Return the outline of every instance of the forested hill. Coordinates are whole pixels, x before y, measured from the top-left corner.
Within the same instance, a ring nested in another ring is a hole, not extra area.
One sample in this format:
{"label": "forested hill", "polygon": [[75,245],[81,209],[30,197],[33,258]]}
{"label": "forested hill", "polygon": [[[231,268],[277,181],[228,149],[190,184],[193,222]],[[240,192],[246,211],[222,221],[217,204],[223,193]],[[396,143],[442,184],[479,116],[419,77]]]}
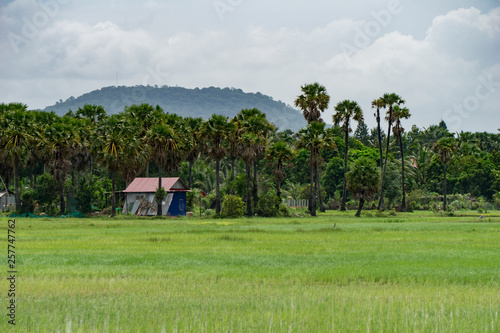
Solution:
{"label": "forested hill", "polygon": [[188,89],[180,87],[167,87],[139,86],[131,87],[121,86],[117,87],[113,86],[90,92],[76,98],[71,97],[65,101],[61,100],[53,106],[46,107],[44,111],[53,111],[59,115],[63,115],[70,110],[74,111],[86,104],[102,105],[109,115],[123,111],[124,107],[129,105],[147,103],[154,106],[158,105],[162,107],[165,112],[178,114],[184,117],[197,117],[208,118],[213,114],[220,114],[231,117],[235,116],[241,110],[247,108],[257,108],[266,114],[268,119],[276,125],[280,130],[289,129],[296,131],[305,126],[305,121],[301,113],[280,101],[275,101],[271,97],[258,93],[246,93],[239,89],[229,88],[222,89],[213,87],[200,89]]}

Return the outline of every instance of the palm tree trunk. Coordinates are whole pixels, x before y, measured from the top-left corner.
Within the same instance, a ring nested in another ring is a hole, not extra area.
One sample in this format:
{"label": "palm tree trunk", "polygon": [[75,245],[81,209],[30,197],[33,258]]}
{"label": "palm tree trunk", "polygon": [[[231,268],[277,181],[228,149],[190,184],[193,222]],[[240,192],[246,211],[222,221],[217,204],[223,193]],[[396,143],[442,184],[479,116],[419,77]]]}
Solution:
{"label": "palm tree trunk", "polygon": [[[377,108],[377,122],[378,142],[379,149],[380,167],[382,171],[383,169],[383,162],[382,143],[381,134],[380,115],[380,110],[381,109]],[[379,200],[378,209],[379,209],[384,206],[383,193],[382,186]]]}
{"label": "palm tree trunk", "polygon": [[114,217],[116,214],[116,206],[115,187],[115,174],[114,170],[111,174],[112,178],[112,184],[111,203],[111,208],[112,212],[111,213],[111,217]]}
{"label": "palm tree trunk", "polygon": [[315,151],[311,150],[311,166],[310,193],[310,200],[309,205],[310,215],[312,216],[316,216],[316,204],[315,197],[316,199],[315,190],[315,177],[314,173],[315,169],[314,164],[314,152]]}
{"label": "palm tree trunk", "polygon": [[379,201],[378,209],[383,210],[385,209],[383,199],[383,190],[385,178],[387,162],[388,160],[388,155],[390,140],[391,127],[392,123],[391,121],[392,117],[392,105],[389,109],[389,121],[387,139],[385,157],[384,165],[382,171],[380,196]]}
{"label": "palm tree trunk", "polygon": [[358,209],[356,214],[355,215],[356,217],[360,217],[361,212],[364,204],[365,202],[364,198],[360,198]]}
{"label": "palm tree trunk", "polygon": [[230,179],[231,183],[231,187],[230,192],[233,196],[235,193],[234,186],[233,182],[234,182],[235,175],[234,177],[235,169],[235,158],[231,158],[231,177]]}
{"label": "palm tree trunk", "polygon": [[20,193],[19,180],[19,162],[17,158],[14,158],[14,173],[15,193],[15,198],[16,210],[19,211],[21,207]]}
{"label": "palm tree trunk", "polygon": [[30,171],[30,187],[33,189],[34,188],[33,177],[34,170],[33,163],[34,162],[30,161],[30,167],[29,165]]}
{"label": "palm tree trunk", "polygon": [[258,191],[257,172],[257,160],[255,160],[254,163],[253,169],[254,173],[253,178],[253,186],[252,190],[253,198],[253,207],[254,211],[257,211],[258,195]]}
{"label": "palm tree trunk", "polygon": [[145,174],[146,172],[146,177],[149,178],[149,160],[146,164],[146,169]]}
{"label": "palm tree trunk", "polygon": [[[162,187],[162,170],[161,165],[162,164],[158,163],[158,168],[159,172],[158,179],[158,190],[161,191]],[[157,216],[162,216],[162,199],[161,197],[157,197]],[[149,162],[147,165],[149,166]],[[149,173],[148,170],[147,172]]]}
{"label": "palm tree trunk", "polygon": [[252,214],[251,207],[251,192],[250,179],[251,181],[250,174],[251,174],[250,169],[250,163],[247,162],[246,165],[246,170],[247,180],[246,178],[247,186],[246,200],[247,202],[247,216],[249,216],[249,218]]}
{"label": "palm tree trunk", "polygon": [[219,177],[220,167],[220,161],[217,157],[216,162],[216,214],[220,214],[221,210],[220,199]]}
{"label": "palm tree trunk", "polygon": [[[323,202],[321,196],[320,182],[319,167],[318,159],[316,159],[316,181],[316,194],[319,202],[320,212],[325,212],[325,208],[323,204]],[[319,155],[319,152],[318,153]]]}
{"label": "palm tree trunk", "polygon": [[192,172],[193,162],[191,160],[187,163],[189,163],[189,170],[188,183],[188,187],[191,188],[192,182]]}
{"label": "palm tree trunk", "polygon": [[60,215],[63,215],[65,211],[65,207],[64,192],[63,182],[64,183],[63,179],[59,179],[60,204]]}
{"label": "palm tree trunk", "polygon": [[402,169],[402,200],[401,211],[405,212],[406,210],[406,202],[405,183],[405,165],[403,147],[402,138],[401,134],[399,134],[400,148],[401,155]]}
{"label": "palm tree trunk", "polygon": [[443,208],[446,213],[447,203],[447,189],[446,185],[447,181],[446,174],[447,176],[447,164],[445,161],[444,166],[444,203]]}
{"label": "palm tree trunk", "polygon": [[341,211],[346,211],[346,204],[347,184],[346,178],[347,168],[348,148],[348,120],[347,120],[345,132],[345,140],[344,161],[344,175],[343,192],[343,196],[341,206]]}

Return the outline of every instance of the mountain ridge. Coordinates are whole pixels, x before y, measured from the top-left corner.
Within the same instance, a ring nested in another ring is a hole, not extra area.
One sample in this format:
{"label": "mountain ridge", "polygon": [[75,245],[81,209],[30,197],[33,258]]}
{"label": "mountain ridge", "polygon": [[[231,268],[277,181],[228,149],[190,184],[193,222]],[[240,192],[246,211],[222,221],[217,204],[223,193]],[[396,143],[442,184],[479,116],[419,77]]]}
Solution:
{"label": "mountain ridge", "polygon": [[100,105],[110,114],[115,114],[123,111],[124,107],[136,104],[148,103],[154,106],[159,105],[165,112],[177,114],[184,117],[197,117],[208,118],[213,114],[221,114],[226,116],[233,117],[241,110],[247,108],[257,108],[266,114],[268,120],[272,122],[281,130],[289,129],[296,131],[304,127],[306,123],[301,113],[297,110],[280,101],[275,101],[272,97],[259,93],[245,93],[241,89],[231,88],[221,88],[213,87],[188,89],[190,88],[163,86],[109,86],[86,93],[76,98],[72,96],[65,101],[59,100],[55,105],[45,107],[43,111],[53,111],[61,116],[71,110],[75,111],[86,104],[93,104]]}

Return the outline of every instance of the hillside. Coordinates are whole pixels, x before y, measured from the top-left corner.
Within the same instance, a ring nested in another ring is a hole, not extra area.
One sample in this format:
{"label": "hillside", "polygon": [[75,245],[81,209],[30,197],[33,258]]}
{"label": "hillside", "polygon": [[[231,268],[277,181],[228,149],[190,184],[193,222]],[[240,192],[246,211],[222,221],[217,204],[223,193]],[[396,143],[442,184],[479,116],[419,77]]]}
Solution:
{"label": "hillside", "polygon": [[227,88],[222,89],[213,87],[200,89],[188,89],[180,87],[165,87],[142,86],[129,87],[121,86],[117,87],[112,86],[90,92],[76,98],[71,97],[64,101],[60,101],[54,105],[46,107],[44,111],[53,111],[61,116],[70,110],[74,111],[86,104],[102,105],[109,114],[114,114],[123,111],[124,107],[134,104],[148,103],[152,105],[160,105],[165,112],[174,113],[186,117],[201,117],[206,119],[215,113],[233,117],[243,108],[257,108],[266,114],[268,119],[276,125],[280,130],[289,129],[296,131],[305,126],[306,123],[301,113],[279,101],[275,101],[271,97],[258,93],[245,93],[241,89]]}

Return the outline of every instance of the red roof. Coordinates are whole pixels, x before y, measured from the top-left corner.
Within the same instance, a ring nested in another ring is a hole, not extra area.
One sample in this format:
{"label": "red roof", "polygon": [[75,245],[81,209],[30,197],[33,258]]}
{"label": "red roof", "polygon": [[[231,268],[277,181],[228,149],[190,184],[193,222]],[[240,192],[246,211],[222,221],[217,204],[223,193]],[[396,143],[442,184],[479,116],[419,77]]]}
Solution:
{"label": "red roof", "polygon": [[[158,177],[152,178],[135,178],[130,185],[126,188],[125,193],[153,193],[157,191],[158,185]],[[172,178],[162,178],[162,186],[167,192],[180,191],[189,191],[189,188],[177,177]],[[175,188],[171,189],[173,188],[175,184]]]}

